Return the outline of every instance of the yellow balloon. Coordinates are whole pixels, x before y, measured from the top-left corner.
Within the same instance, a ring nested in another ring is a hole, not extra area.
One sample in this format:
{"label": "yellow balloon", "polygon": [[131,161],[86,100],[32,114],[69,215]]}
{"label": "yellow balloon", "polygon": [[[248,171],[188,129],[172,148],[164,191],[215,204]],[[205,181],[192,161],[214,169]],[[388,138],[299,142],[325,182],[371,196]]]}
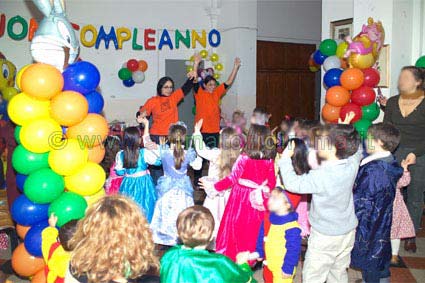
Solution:
{"label": "yellow balloon", "polygon": [[32,65],[33,64],[28,64],[21,68],[17,74],[16,79],[16,84],[19,90],[23,89],[21,87],[21,78],[23,73],[25,72],[28,67]]}
{"label": "yellow balloon", "polygon": [[52,150],[49,154],[48,158],[48,162],[52,170],[56,172],[57,174],[66,176],[74,174],[79,171],[79,170],[88,160],[88,151],[86,147],[78,142],[76,139],[66,139],[65,141],[66,143],[63,148],[57,149]]}
{"label": "yellow balloon", "polygon": [[194,55],[192,55],[189,60],[190,62],[194,62]]}
{"label": "yellow balloon", "polygon": [[9,101],[19,92],[13,87],[6,87],[6,88],[2,90],[2,96],[4,100]]}
{"label": "yellow balloon", "polygon": [[69,176],[65,176],[65,186],[67,190],[83,196],[89,196],[93,195],[98,192],[102,189],[105,182],[106,176],[105,172],[101,166],[95,163],[91,162],[87,162],[81,169],[74,174]]}
{"label": "yellow balloon", "polygon": [[217,62],[219,59],[219,55],[215,53],[214,52],[211,56],[210,60],[213,62]]}
{"label": "yellow balloon", "polygon": [[189,72],[193,71],[194,70],[193,66],[187,66],[186,71]]}
{"label": "yellow balloon", "polygon": [[346,42],[342,42],[337,46],[336,55],[339,58],[343,58],[348,48],[349,44]]}
{"label": "yellow balloon", "polygon": [[220,78],[220,74],[216,73],[215,72],[213,76],[216,80]]}
{"label": "yellow balloon", "polygon": [[364,69],[372,67],[375,64],[376,60],[371,53],[365,55],[355,54],[350,55],[349,59],[348,60],[350,67],[358,68],[360,69]]}
{"label": "yellow balloon", "polygon": [[49,113],[50,101],[44,100],[44,101],[33,98],[25,93],[21,93],[14,96],[10,101],[8,105],[8,114],[11,120],[15,123],[22,126],[34,120],[42,118],[49,118]]}
{"label": "yellow balloon", "polygon": [[84,196],[85,200],[86,200],[87,204],[89,207],[93,204],[95,203],[100,199],[106,194],[104,189],[102,188],[101,190],[93,195],[89,196]]}
{"label": "yellow balloon", "polygon": [[63,147],[64,145],[62,138],[63,137],[62,128],[57,122],[50,118],[41,119],[35,120],[27,124],[23,125],[20,131],[20,140],[22,145],[28,150],[37,153],[44,153],[49,151],[52,149],[57,149]]}
{"label": "yellow balloon", "polygon": [[221,63],[219,63],[215,65],[215,69],[219,71],[222,71],[224,67],[223,66]]}
{"label": "yellow balloon", "polygon": [[204,50],[200,51],[200,53],[201,57],[205,59],[208,55],[208,51],[207,50]]}

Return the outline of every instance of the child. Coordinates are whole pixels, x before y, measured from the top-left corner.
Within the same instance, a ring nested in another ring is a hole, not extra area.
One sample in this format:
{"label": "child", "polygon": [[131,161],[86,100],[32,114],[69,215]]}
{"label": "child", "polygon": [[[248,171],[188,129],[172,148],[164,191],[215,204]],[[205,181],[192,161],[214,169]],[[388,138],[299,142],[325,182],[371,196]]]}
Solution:
{"label": "child", "polygon": [[[192,206],[181,212],[177,220],[177,228],[179,237],[183,244],[175,247],[166,252],[161,261],[161,282],[172,283],[197,283],[199,282],[212,283],[222,282],[235,283],[257,282],[253,279],[251,270],[248,265],[239,266],[223,255],[208,252],[206,248],[211,241],[214,228],[214,219],[210,212],[207,208],[200,206]],[[241,254],[238,258],[238,264],[245,264],[247,259],[246,254]]]}
{"label": "child", "polygon": [[[264,218],[264,214],[265,210],[264,203],[268,197],[268,187],[274,187],[276,180],[273,161],[275,156],[276,150],[270,131],[267,127],[253,124],[249,130],[247,142],[243,154],[240,155],[233,167],[230,175],[215,184],[213,189],[210,185],[202,180],[202,185],[207,191],[215,189],[217,193],[231,188],[229,199],[219,228],[216,244],[216,251],[236,260],[236,256],[239,252],[250,251],[254,250],[256,245],[257,233]],[[239,179],[246,179],[260,186],[259,190],[253,190],[249,187],[239,182]]]}
{"label": "child", "polygon": [[158,201],[156,205],[151,225],[154,242],[161,245],[172,246],[177,244],[177,234],[176,221],[179,213],[188,207],[194,205],[192,183],[187,173],[189,165],[196,170],[200,169],[202,165],[202,159],[198,157],[194,149],[191,148],[186,151],[184,148],[187,130],[185,124],[180,122],[170,127],[169,131],[168,140],[171,146],[161,145],[159,152],[164,170],[164,176],[159,178],[157,187]]}
{"label": "child", "polygon": [[398,164],[394,157],[391,153],[397,148],[400,140],[400,133],[393,125],[384,123],[379,123],[371,126],[368,131],[368,142],[366,150],[369,155],[362,162],[356,180],[354,188],[354,202],[356,214],[359,224],[357,228],[356,237],[352,254],[352,266],[361,269],[364,282],[368,283],[383,282],[382,279],[389,283],[390,272],[391,248],[390,238],[392,217],[396,186],[398,181],[403,174],[403,170]]}
{"label": "child", "polygon": [[276,187],[271,193],[268,203],[268,209],[270,214],[266,216],[261,226],[257,242],[257,251],[260,257],[265,259],[264,263],[263,276],[266,283],[289,283],[293,282],[301,250],[301,238],[300,233],[301,231],[297,222],[298,217],[297,213],[293,211],[299,201],[299,196],[289,193],[280,187]]}
{"label": "child", "polygon": [[[119,191],[119,193],[133,199],[142,209],[149,223],[152,218],[156,201],[156,194],[154,184],[148,170],[148,164],[159,166],[161,162],[158,155],[151,151],[140,147],[140,143],[141,141],[139,129],[136,127],[129,127],[124,130],[123,149],[116,154],[115,170],[118,176],[124,176]],[[147,125],[145,128],[144,137],[149,136],[149,130]]]}
{"label": "child", "polygon": [[42,250],[43,258],[46,264],[45,270],[47,283],[63,283],[70,259],[70,252],[72,249],[69,242],[75,233],[78,221],[76,220],[72,220],[64,225],[58,230],[56,229],[56,225],[58,218],[52,213],[49,219],[49,226],[42,231]]}
{"label": "child", "polygon": [[247,123],[244,112],[240,110],[235,110],[232,115],[232,120],[230,121],[226,121],[225,127],[231,127],[236,130],[240,138],[240,144],[241,148],[245,146],[246,140],[246,123]]}
{"label": "child", "polygon": [[108,136],[104,142],[105,150],[105,156],[101,163],[101,165],[104,169],[108,177],[105,183],[105,192],[109,195],[117,194],[123,179],[123,176],[118,176],[115,171],[115,158],[117,154],[120,150],[120,138],[117,136]]}
{"label": "child", "polygon": [[250,121],[252,126],[254,124],[256,125],[267,126],[268,124],[269,119],[270,115],[262,108],[258,107],[257,106],[254,110]]}
{"label": "child", "polygon": [[292,130],[294,122],[294,121],[290,116],[286,115],[284,121],[283,119],[279,127],[279,131],[277,133],[277,151],[278,153],[282,153],[289,139],[294,137],[290,137],[289,135]]}
{"label": "child", "polygon": [[[223,129],[220,133],[220,137],[219,148],[207,148],[205,144],[202,140],[202,136],[200,131],[203,121],[201,118],[195,125],[195,130],[193,136],[195,148],[199,156],[209,161],[209,166],[208,177],[204,178],[211,182],[216,182],[229,175],[234,164],[239,156],[241,148],[240,147],[239,136],[233,128],[228,127]],[[215,241],[224,211],[230,194],[230,190],[226,190],[218,194],[213,189],[212,192],[207,191],[207,196],[204,202],[204,206],[210,210],[214,218],[214,222],[216,223],[213,233],[214,240],[211,242],[212,244],[209,248],[215,249]]]}
{"label": "child", "polygon": [[[303,194],[312,194],[312,199],[309,219],[312,226],[303,271],[303,282],[348,283],[347,269],[350,263],[350,254],[353,246],[357,221],[354,210],[353,195],[352,190],[362,155],[361,151],[358,151],[360,140],[357,132],[352,125],[332,125],[321,126],[317,133],[317,148],[319,157],[324,160],[319,168],[312,170],[307,174],[297,175],[293,167],[291,158],[294,151],[294,143],[287,147],[284,152],[279,164],[281,175],[286,189],[291,192]],[[348,124],[355,115],[351,112],[343,122]]]}

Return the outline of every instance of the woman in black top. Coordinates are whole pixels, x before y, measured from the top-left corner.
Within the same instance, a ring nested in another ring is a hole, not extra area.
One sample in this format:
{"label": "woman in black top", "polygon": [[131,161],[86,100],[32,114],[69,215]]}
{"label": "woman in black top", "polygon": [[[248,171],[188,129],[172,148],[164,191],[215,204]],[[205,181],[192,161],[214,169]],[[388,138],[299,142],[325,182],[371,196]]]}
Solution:
{"label": "woman in black top", "polygon": [[[395,154],[398,161],[400,162],[404,159],[411,160],[416,160],[416,165],[410,166],[411,178],[411,183],[405,191],[407,195],[406,202],[409,212],[414,224],[416,233],[420,227],[423,212],[425,181],[425,103],[424,99],[425,81],[425,70],[412,66],[407,66],[402,69],[398,83],[400,94],[392,97],[386,102],[385,111],[384,122],[391,123],[397,127],[401,134],[401,140],[398,148]],[[405,249],[416,253],[416,246],[415,239],[409,239],[405,244]]]}

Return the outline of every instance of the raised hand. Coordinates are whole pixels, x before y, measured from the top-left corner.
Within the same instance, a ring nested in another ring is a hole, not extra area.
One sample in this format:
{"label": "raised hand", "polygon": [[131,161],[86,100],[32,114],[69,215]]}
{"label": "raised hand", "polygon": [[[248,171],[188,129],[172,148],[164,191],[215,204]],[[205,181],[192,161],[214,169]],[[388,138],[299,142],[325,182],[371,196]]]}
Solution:
{"label": "raised hand", "polygon": [[239,68],[241,65],[241,59],[238,57],[236,57],[234,61],[234,66],[235,68]]}
{"label": "raised hand", "polygon": [[338,120],[338,123],[341,124],[349,125],[354,118],[355,117],[355,113],[352,111],[348,113],[347,113],[343,121],[340,117]]}
{"label": "raised hand", "polygon": [[48,222],[50,227],[56,227],[57,221],[58,221],[58,217],[53,213],[52,213],[49,218]]}
{"label": "raised hand", "polygon": [[203,119],[200,119],[199,121],[195,123],[194,131],[197,133],[199,133],[202,127],[203,123]]}

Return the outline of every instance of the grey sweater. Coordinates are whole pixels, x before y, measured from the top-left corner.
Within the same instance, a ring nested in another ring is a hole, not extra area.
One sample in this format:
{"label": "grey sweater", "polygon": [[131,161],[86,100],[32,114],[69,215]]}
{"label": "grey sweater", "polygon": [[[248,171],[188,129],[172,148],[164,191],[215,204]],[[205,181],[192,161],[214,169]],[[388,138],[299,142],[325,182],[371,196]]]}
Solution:
{"label": "grey sweater", "polygon": [[343,235],[351,231],[357,227],[358,222],[355,214],[353,198],[353,187],[362,157],[362,152],[360,149],[357,153],[347,159],[323,162],[319,168],[312,170],[307,174],[301,175],[297,175],[294,171],[290,157],[283,157],[279,163],[280,171],[285,188],[290,192],[304,194],[312,194],[312,199],[309,217],[310,223],[313,229],[324,235],[333,236]]}

